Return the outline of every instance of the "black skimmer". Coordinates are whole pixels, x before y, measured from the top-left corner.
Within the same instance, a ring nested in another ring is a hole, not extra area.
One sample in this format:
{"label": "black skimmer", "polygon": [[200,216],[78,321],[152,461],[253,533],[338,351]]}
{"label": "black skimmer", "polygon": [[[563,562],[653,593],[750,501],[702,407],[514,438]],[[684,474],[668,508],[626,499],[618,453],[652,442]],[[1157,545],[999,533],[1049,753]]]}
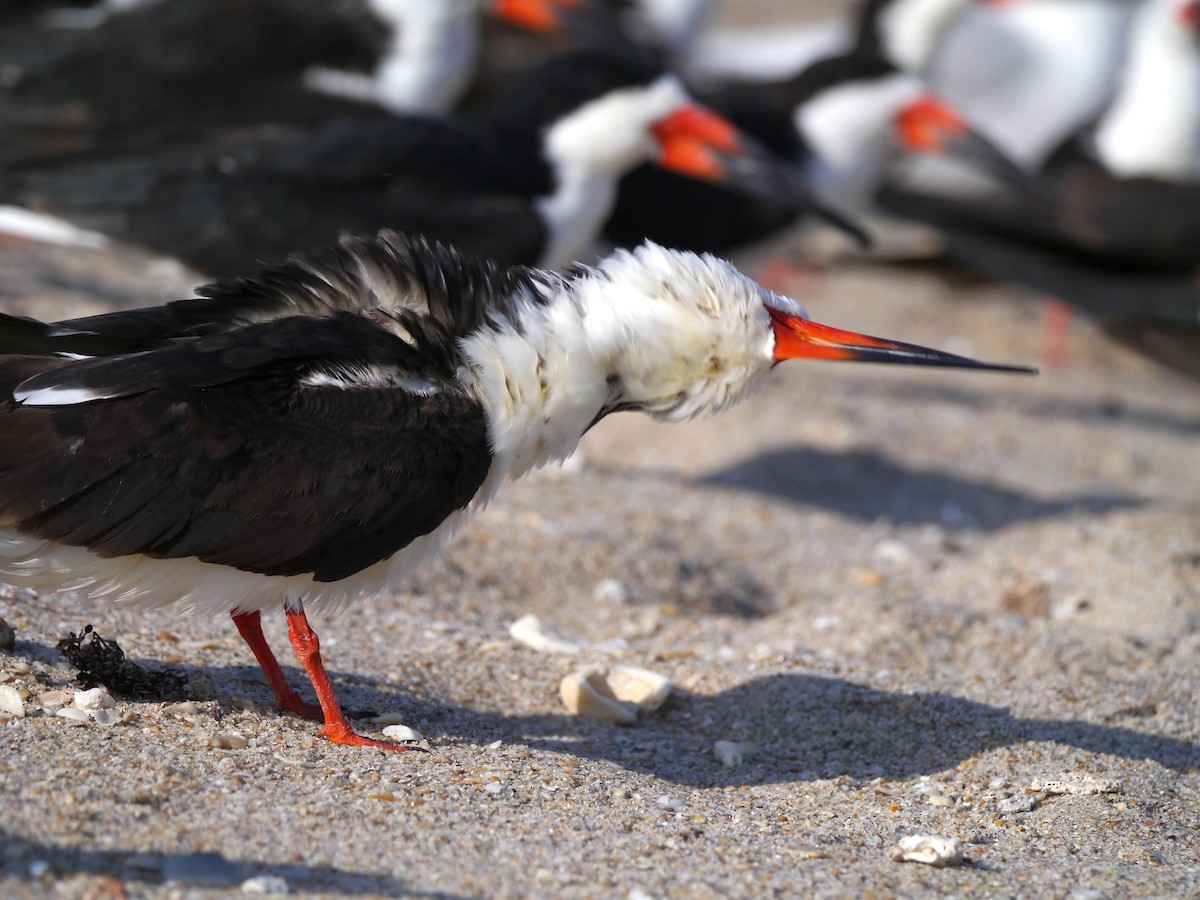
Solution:
{"label": "black skimmer", "polygon": [[[919,76],[903,71],[871,51],[822,59],[795,77],[772,85],[732,86],[703,95],[704,100],[793,164],[817,195],[841,209],[866,209],[894,152],[961,157],[1005,180],[1025,181],[1025,175],[976,132],[952,108],[928,92]],[[799,211],[768,198],[752,197],[673,176],[644,166],[623,180],[618,204],[605,233],[619,245],[630,246],[648,238],[677,248],[719,251],[761,237],[794,221]]]}
{"label": "black skimmer", "polygon": [[[296,257],[255,277],[224,281],[198,291],[204,298],[47,325],[26,319],[0,317],[0,417],[0,578],[16,584],[150,607],[170,604],[201,613],[231,615],[268,677],[280,707],[325,723],[320,733],[335,743],[401,749],[354,733],[339,707],[304,610],[341,607],[381,590],[439,548],[506,480],[572,454],[584,433],[609,413],[636,409],[668,422],[727,409],[748,395],[779,362],[798,357],[1021,371],[811,323],[796,301],[768,292],[725,261],[647,244],[566,276],[524,267],[503,267],[387,231],[374,239],[345,238],[334,250]],[[316,691],[319,707],[305,702],[292,690],[262,635],[259,612],[284,609],[291,642]]]}
{"label": "black skimmer", "polygon": [[1060,143],[1098,117],[1117,89],[1136,5],[1128,0],[1005,0],[974,3],[947,33],[926,71],[929,87],[962,112],[975,127],[1024,168],[1036,172]]}
{"label": "black skimmer", "polygon": [[964,201],[896,186],[885,189],[880,198],[888,210],[942,227],[948,256],[997,277],[1022,283],[1077,306],[1103,322],[1133,318],[1190,328],[1200,320],[1200,294],[1194,280],[1200,261],[1200,183],[1194,176],[1200,145],[1200,5],[1194,0],[1150,0],[1138,13],[1128,61],[1118,94],[1095,128],[1074,137],[1052,155],[1040,177],[1044,187],[1035,193],[1010,191]]}
{"label": "black skimmer", "polygon": [[809,206],[853,231],[835,212],[824,210],[786,164],[771,157],[725,121],[695,104],[675,77],[633,55],[582,51],[533,71],[482,116],[450,118],[375,116],[336,120],[314,128],[266,129],[221,141],[93,161],[14,166],[0,176],[0,199],[166,252],[206,272],[224,276],[256,269],[262,260],[282,257],[292,246],[319,246],[332,242],[341,230],[364,233],[391,226],[423,234],[497,261],[559,267],[584,257],[609,213],[619,177],[641,161],[654,159],[665,168]]}
{"label": "black skimmer", "polygon": [[158,0],[109,17],[93,29],[68,32],[39,21],[0,35],[0,63],[5,77],[0,95],[0,158],[157,146],[168,141],[215,138],[227,130],[276,123],[307,123],[377,107],[401,113],[449,111],[468,87],[477,62],[483,14],[531,27],[555,29],[574,0],[262,0]]}

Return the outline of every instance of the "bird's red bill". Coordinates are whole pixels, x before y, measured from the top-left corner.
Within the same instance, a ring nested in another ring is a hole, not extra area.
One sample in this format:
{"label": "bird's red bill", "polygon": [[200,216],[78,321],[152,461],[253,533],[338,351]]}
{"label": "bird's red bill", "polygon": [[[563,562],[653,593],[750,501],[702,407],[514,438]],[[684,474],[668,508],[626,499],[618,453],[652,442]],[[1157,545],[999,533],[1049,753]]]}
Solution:
{"label": "bird's red bill", "polygon": [[902,146],[911,151],[921,153],[942,153],[949,139],[960,138],[968,132],[967,124],[955,111],[939,100],[931,96],[923,96],[909,105],[897,115],[895,125],[898,138]]}
{"label": "bird's red bill", "polygon": [[720,116],[702,107],[693,105],[683,107],[654,124],[651,130],[660,147],[659,163],[663,168],[693,177],[716,181],[722,177],[725,168],[721,160],[722,156],[738,156],[742,151],[742,141],[737,128]]}
{"label": "bird's red bill", "polygon": [[548,34],[557,32],[562,26],[561,10],[574,9],[582,6],[582,0],[492,0],[491,8],[493,15],[514,25],[530,30]]}
{"label": "bird's red bill", "polygon": [[789,359],[813,359],[887,363],[1031,373],[1036,370],[1020,367],[982,363],[968,358],[920,346],[834,328],[768,307],[775,336],[775,360],[779,362]]}

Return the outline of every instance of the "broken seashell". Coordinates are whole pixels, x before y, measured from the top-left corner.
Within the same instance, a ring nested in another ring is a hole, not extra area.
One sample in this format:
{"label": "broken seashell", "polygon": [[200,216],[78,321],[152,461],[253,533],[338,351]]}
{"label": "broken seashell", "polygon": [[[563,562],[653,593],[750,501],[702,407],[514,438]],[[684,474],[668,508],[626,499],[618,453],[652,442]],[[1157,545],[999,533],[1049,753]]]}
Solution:
{"label": "broken seashell", "polygon": [[393,724],[384,728],[382,732],[384,736],[389,739],[401,742],[418,742],[424,740],[424,736],[421,733],[410,727],[402,724]]}
{"label": "broken seashell", "polygon": [[668,679],[656,673],[634,667],[614,666],[607,668],[594,667],[578,670],[564,678],[560,685],[560,694],[565,707],[570,714],[623,724],[634,724],[640,713],[655,712],[665,701],[674,687]]}
{"label": "broken seashell", "polygon": [[888,851],[888,855],[891,860],[899,862],[916,862],[940,868],[958,865],[964,861],[961,841],[957,838],[934,835],[911,835],[901,839],[897,845]]}
{"label": "broken seashell", "polygon": [[59,708],[55,713],[56,716],[72,720],[78,722],[88,722],[90,719],[88,712],[72,707]]}
{"label": "broken seashell", "polygon": [[20,718],[24,717],[25,713],[23,701],[17,689],[8,684],[0,685],[0,713]]}
{"label": "broken seashell", "polygon": [[527,614],[511,624],[509,630],[510,636],[522,644],[538,651],[565,654],[577,653],[582,649],[581,645],[564,637],[534,614]]}
{"label": "broken seashell", "polygon": [[110,727],[122,721],[124,716],[119,712],[113,709],[103,708],[86,710],[88,713],[97,724],[105,727]]}
{"label": "broken seashell", "polygon": [[1116,793],[1121,791],[1120,779],[1102,778],[1085,773],[1068,773],[1057,778],[1035,777],[1031,783],[1031,789],[1051,794],[1077,794],[1082,795],[1093,794]]}
{"label": "broken seashell", "polygon": [[726,767],[731,768],[739,766],[744,760],[749,750],[748,745],[743,743],[725,740],[715,742],[712,755]]}
{"label": "broken seashell", "polygon": [[103,688],[97,687],[88,690],[76,691],[74,695],[74,704],[77,709],[87,710],[107,709],[115,707],[115,703],[110,695]]}
{"label": "broken seashell", "polygon": [[65,705],[72,699],[72,695],[68,691],[58,690],[53,690],[42,693],[36,696],[35,700],[46,710],[51,710],[56,709]]}

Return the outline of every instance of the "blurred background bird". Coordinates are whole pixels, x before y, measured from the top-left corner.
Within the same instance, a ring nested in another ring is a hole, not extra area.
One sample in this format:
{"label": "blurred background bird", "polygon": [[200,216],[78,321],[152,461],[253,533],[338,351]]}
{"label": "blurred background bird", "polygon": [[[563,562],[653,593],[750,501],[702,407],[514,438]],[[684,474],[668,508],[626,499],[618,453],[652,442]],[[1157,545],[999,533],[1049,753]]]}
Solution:
{"label": "blurred background bird", "polygon": [[[368,233],[387,227],[423,233],[492,259],[560,268],[650,238],[673,247],[723,252],[784,233],[798,220],[832,222],[864,246],[872,232],[891,236],[902,221],[936,229],[945,262],[1030,287],[1087,310],[1109,331],[1144,349],[1164,346],[1196,325],[1193,180],[1200,157],[1196,4],[1187,0],[874,0],[838,7],[798,6],[795,26],[734,30],[713,27],[714,0],[103,0],[97,3],[28,1],[4,9],[0,51],[0,229],[97,245],[112,238],[143,244],[209,274],[236,275],[297,250],[328,243],[341,231]],[[668,83],[678,86],[677,102],[646,112]],[[780,259],[782,278],[805,272],[805,259]],[[1195,344],[1188,337],[1168,355],[1177,369]]]}

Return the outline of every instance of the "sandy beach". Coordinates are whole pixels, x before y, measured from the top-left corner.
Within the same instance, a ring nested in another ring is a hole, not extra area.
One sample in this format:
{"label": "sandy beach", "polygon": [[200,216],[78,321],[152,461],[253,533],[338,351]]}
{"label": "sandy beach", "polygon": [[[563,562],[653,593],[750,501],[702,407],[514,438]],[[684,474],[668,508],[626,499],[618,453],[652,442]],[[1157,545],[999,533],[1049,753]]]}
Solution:
{"label": "sandy beach", "polygon": [[[1080,899],[1200,896],[1200,389],[1104,339],[1087,319],[1073,322],[1066,361],[1044,365],[1041,297],[923,264],[892,267],[853,255],[802,272],[785,285],[819,321],[994,361],[1044,366],[1038,377],[812,362],[779,366],[763,391],[726,416],[671,427],[623,413],[594,428],[571,463],[506,486],[440,558],[372,602],[312,620],[341,700],[367,734],[399,721],[423,734],[428,750],[396,754],[334,746],[314,737],[315,725],[274,710],[270,689],[232,623],[0,588],[0,614],[15,630],[16,646],[0,655],[0,693],[19,696],[24,716],[0,713],[0,893],[12,898],[218,898],[281,892],[302,896],[464,898],[1042,897]],[[185,297],[198,278],[135,249],[65,250],[0,243],[0,309],[52,319]],[[55,644],[89,623],[142,666],[187,677],[184,697],[116,701],[107,716],[64,716],[80,686]],[[558,696],[561,678],[587,665],[640,667],[667,676],[675,687],[663,707],[628,728],[567,715]],[[888,852],[911,834],[958,839],[963,861],[944,868],[892,859]],[[531,613],[579,646],[575,653],[542,653],[509,637],[510,623]],[[799,233],[734,257],[752,273],[768,258],[799,259]],[[278,616],[264,616],[265,630],[294,684],[305,684]],[[727,3],[726,23],[749,22]]]}
{"label": "sandy beach", "polygon": [[[1069,361],[1034,378],[815,363],[780,367],[763,392],[725,417],[668,427],[634,415],[616,416],[590,433],[573,464],[510,484],[440,559],[371,604],[314,620],[344,705],[421,731],[430,750],[396,755],[334,747],[314,738],[311,724],[273,711],[269,689],[231,624],[10,591],[0,598],[0,614],[16,628],[16,649],[0,657],[0,679],[28,693],[29,714],[0,726],[4,837],[0,891],[8,897],[86,896],[209,897],[267,888],[331,896],[639,897],[968,895],[1065,897],[1182,896],[1200,889],[1200,717],[1197,713],[1200,584],[1200,391],[1104,340],[1082,320],[1071,331]],[[792,288],[820,320],[1002,361],[1039,363],[1041,301],[1020,291],[927,270],[851,261],[803,276]],[[78,309],[172,297],[170,277],[135,251],[101,254],[0,247],[7,309],[38,315],[76,295]],[[107,728],[39,711],[37,697],[79,689],[54,644],[87,623],[119,643],[133,661],[187,676],[188,701],[116,701],[120,722]],[[589,663],[634,665],[669,676],[676,688],[663,708],[631,728],[567,717],[557,696],[560,678]],[[959,838],[965,863],[944,869],[889,860],[888,849],[910,833]],[[510,639],[507,626],[530,612],[582,646],[576,655],[542,654]],[[266,632],[298,684],[281,622],[269,617]],[[718,740],[739,744],[744,761],[729,768],[713,754]],[[1034,788],[1066,779],[1074,794]],[[763,253],[739,259],[753,270]]]}

